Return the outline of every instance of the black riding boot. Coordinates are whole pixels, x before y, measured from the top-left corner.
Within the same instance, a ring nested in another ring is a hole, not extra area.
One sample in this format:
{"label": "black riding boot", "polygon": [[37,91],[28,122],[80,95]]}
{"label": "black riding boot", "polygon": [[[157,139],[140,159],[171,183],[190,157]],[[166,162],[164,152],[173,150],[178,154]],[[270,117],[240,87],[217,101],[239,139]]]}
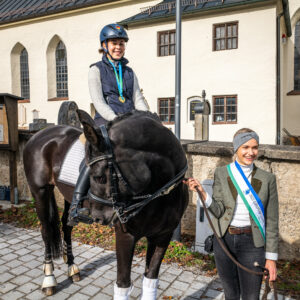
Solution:
{"label": "black riding boot", "polygon": [[84,164],[84,165],[81,170],[75,187],[71,204],[69,211],[68,225],[73,226],[79,223],[80,221],[86,223],[90,223],[87,217],[85,213],[84,215],[85,209],[79,207],[79,205],[82,199],[87,193],[90,186],[90,180],[89,178],[90,168]]}

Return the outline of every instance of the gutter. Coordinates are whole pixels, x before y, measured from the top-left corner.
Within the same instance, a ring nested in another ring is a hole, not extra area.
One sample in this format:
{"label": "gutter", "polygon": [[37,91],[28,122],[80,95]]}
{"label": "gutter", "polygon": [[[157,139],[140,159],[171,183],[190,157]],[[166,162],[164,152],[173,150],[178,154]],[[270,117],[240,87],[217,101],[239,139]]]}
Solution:
{"label": "gutter", "polygon": [[280,57],[281,53],[280,50],[280,38],[281,40],[280,33],[280,20],[283,15],[284,17],[284,12],[281,12],[276,18],[276,144],[280,146],[281,140],[281,68],[280,61],[281,63]]}

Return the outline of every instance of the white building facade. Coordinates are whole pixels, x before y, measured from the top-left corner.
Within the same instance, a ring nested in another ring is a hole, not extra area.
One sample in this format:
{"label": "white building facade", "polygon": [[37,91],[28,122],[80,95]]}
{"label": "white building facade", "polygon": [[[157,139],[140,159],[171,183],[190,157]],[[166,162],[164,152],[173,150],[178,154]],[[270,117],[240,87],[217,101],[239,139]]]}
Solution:
{"label": "white building facade", "polygon": [[[235,131],[243,127],[248,127],[257,131],[261,138],[261,143],[275,144],[283,126],[293,134],[300,135],[299,105],[300,95],[294,85],[295,65],[294,61],[295,33],[296,24],[300,19],[300,4],[295,0],[290,0],[290,5],[286,6],[287,0],[272,1],[264,0],[220,1],[216,0],[205,3],[214,6],[206,8],[199,2],[193,10],[189,4],[182,14],[182,75],[181,98],[181,139],[194,139],[193,104],[201,99],[202,90],[206,90],[206,98],[210,103],[212,111],[209,121],[209,139],[216,141],[231,141]],[[28,95],[28,99],[19,104],[20,116],[19,124],[26,127],[32,120],[32,110],[39,110],[39,118],[46,118],[48,122],[56,123],[58,111],[63,100],[75,101],[80,108],[91,113],[91,100],[89,95],[87,77],[89,65],[99,60],[99,32],[104,25],[119,21],[128,27],[129,40],[126,51],[126,56],[139,79],[139,83],[152,112],[157,112],[168,127],[174,129],[175,61],[175,24],[174,9],[164,12],[163,6],[143,14],[140,9],[144,7],[152,7],[161,1],[101,1],[96,5],[82,7],[24,19],[0,22],[0,65],[4,76],[0,76],[0,92],[7,92],[18,95]],[[277,71],[277,40],[279,36],[280,67]],[[276,32],[276,19],[280,20],[280,33]],[[286,13],[280,18],[276,17],[282,12]],[[173,1],[162,1],[171,5]],[[26,62],[26,54],[28,68],[26,73]]]}

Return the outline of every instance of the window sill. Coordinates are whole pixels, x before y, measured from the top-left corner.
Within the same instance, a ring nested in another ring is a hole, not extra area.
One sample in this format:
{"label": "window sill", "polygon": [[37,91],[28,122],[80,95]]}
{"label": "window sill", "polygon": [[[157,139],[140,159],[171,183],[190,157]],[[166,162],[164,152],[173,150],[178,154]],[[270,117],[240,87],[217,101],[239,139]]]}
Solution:
{"label": "window sill", "polygon": [[165,125],[174,125],[176,123],[174,122],[162,122],[164,126]]}
{"label": "window sill", "polygon": [[287,96],[294,95],[300,95],[300,91],[298,90],[293,90],[289,92],[288,91]]}
{"label": "window sill", "polygon": [[237,121],[233,122],[212,122],[212,125],[218,125],[221,124],[219,125],[225,124],[229,124],[227,125],[233,124],[237,124]]}
{"label": "window sill", "polygon": [[30,99],[21,99],[23,100],[18,100],[18,103],[30,103]]}
{"label": "window sill", "polygon": [[53,98],[49,98],[48,101],[60,101],[69,100],[69,98],[67,97],[55,97]]}

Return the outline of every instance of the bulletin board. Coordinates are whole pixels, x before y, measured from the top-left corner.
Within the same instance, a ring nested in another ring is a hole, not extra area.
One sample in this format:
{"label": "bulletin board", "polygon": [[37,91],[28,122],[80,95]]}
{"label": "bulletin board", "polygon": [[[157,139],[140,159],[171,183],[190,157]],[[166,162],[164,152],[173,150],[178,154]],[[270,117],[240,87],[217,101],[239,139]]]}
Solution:
{"label": "bulletin board", "polygon": [[0,144],[9,144],[9,138],[8,125],[6,109],[5,105],[1,104],[0,105]]}

